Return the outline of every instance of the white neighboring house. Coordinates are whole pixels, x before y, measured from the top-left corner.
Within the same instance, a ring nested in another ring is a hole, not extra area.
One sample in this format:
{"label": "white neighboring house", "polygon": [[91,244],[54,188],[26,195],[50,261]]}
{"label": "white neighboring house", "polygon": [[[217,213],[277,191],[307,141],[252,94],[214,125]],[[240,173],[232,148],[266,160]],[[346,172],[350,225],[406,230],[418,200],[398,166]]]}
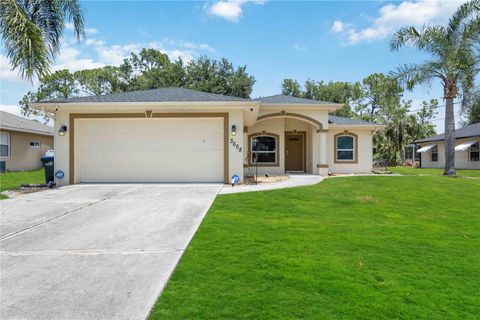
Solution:
{"label": "white neighboring house", "polygon": [[[455,152],[455,167],[458,169],[480,169],[480,155],[479,151],[480,135],[480,122],[455,130],[456,143]],[[424,168],[444,168],[445,163],[444,133],[414,142],[422,147],[417,152],[421,154],[420,166]]]}
{"label": "white neighboring house", "polygon": [[218,182],[229,183],[235,174],[242,182],[244,175],[249,173],[252,166],[259,166],[259,173],[282,174],[289,172],[301,172],[322,175],[333,173],[371,173],[373,152],[372,134],[385,126],[360,120],[330,116],[329,113],[341,108],[341,104],[278,95],[252,100],[179,88],[163,88],[151,90],[75,98],[32,104],[32,106],[55,114],[55,170],[64,171],[64,178],[55,181],[60,185],[88,182]]}

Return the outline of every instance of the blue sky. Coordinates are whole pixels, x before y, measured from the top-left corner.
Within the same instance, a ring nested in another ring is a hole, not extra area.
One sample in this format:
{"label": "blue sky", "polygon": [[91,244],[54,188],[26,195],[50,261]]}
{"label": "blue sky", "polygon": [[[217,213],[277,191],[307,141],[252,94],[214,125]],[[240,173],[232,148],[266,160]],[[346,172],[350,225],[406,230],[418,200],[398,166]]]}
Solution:
{"label": "blue sky", "polygon": [[[175,2],[153,1],[82,1],[86,14],[87,40],[77,44],[72,40],[70,26],[66,29],[63,49],[55,62],[54,69],[68,68],[74,70],[119,64],[130,52],[146,47],[156,48],[166,53],[172,58],[181,57],[187,60],[203,55],[217,59],[225,57],[237,65],[248,65],[247,71],[257,78],[252,97],[280,93],[282,78],[293,78],[302,82],[307,79],[330,81],[357,81],[375,72],[387,73],[399,64],[407,62],[419,62],[426,57],[411,49],[404,49],[399,52],[390,52],[388,44],[394,30],[405,25],[441,24],[445,23],[461,1],[413,0],[400,2],[382,1],[260,1],[227,0],[221,1],[200,2],[180,1]],[[10,70],[2,52],[0,59],[1,110],[18,113],[18,100],[29,90],[35,87],[18,78],[15,71]],[[436,84],[429,88],[419,88],[405,95],[405,99],[413,99],[415,109],[422,100],[437,98],[443,106],[441,86]],[[443,131],[443,108],[439,108],[436,124],[439,131]]]}

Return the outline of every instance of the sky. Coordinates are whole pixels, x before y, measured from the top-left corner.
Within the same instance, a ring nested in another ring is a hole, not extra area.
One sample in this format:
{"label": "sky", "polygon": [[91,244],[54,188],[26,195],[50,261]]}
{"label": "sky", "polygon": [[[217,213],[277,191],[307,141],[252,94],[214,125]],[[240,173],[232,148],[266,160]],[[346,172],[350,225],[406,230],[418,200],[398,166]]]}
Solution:
{"label": "sky", "polygon": [[[62,49],[53,66],[54,70],[67,68],[72,71],[121,64],[124,58],[142,48],[155,48],[167,54],[173,59],[180,57],[187,61],[203,55],[216,59],[224,57],[233,62],[235,66],[247,65],[247,72],[256,78],[252,97],[271,95],[281,93],[281,81],[286,78],[296,79],[301,83],[308,79],[319,81],[360,81],[370,74],[377,72],[389,73],[402,63],[420,62],[428,58],[412,48],[401,49],[398,53],[390,51],[389,42],[394,31],[400,27],[412,25],[419,27],[435,24],[445,24],[458,6],[465,1],[449,0],[365,1],[311,1],[224,0],[220,1],[81,1],[86,17],[86,40],[78,43],[73,40],[71,23],[66,25]],[[0,51],[0,110],[19,114],[18,102],[28,90],[36,90],[37,80],[31,85],[18,77],[17,71],[11,69],[2,47]],[[442,89],[439,83],[433,83],[431,87],[420,87],[404,94],[404,98],[413,100],[412,109],[419,109],[421,101],[436,98],[443,107]],[[443,131],[444,108],[440,107],[434,123],[439,133]]]}

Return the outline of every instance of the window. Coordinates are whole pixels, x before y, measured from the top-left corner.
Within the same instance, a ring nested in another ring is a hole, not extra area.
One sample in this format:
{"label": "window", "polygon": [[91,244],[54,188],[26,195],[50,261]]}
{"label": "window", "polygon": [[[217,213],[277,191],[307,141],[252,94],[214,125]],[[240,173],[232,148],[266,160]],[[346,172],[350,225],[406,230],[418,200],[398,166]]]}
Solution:
{"label": "window", "polygon": [[0,157],[9,157],[10,155],[10,133],[8,132],[0,132]]}
{"label": "window", "polygon": [[264,135],[260,135],[251,137],[250,145],[251,157],[250,162],[253,164],[258,162],[260,164],[270,164],[277,165],[277,147],[278,139],[276,136]]}
{"label": "window", "polygon": [[480,147],[479,142],[476,142],[476,143],[469,147],[469,160],[473,162],[480,161]]}
{"label": "window", "polygon": [[432,149],[431,147],[431,161],[433,162],[437,162],[438,160],[438,148],[436,144]]}
{"label": "window", "polygon": [[342,162],[344,161],[348,161],[350,162],[355,161],[355,136],[351,135],[338,135],[340,136],[336,136],[336,161]]}
{"label": "window", "polygon": [[30,143],[30,147],[35,148],[39,148],[41,147],[41,143],[37,141],[31,141]]}

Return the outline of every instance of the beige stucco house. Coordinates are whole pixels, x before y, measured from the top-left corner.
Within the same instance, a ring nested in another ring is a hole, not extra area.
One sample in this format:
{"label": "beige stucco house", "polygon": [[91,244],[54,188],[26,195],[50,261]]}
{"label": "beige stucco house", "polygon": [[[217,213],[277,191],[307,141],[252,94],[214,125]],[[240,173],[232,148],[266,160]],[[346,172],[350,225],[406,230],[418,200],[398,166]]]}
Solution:
{"label": "beige stucco house", "polygon": [[53,127],[12,114],[6,112],[0,111],[0,165],[8,171],[24,171],[37,169],[43,167],[40,158],[45,155],[46,150],[53,150],[54,138],[54,131]]}
{"label": "beige stucco house", "polygon": [[[455,130],[456,145],[455,150],[455,167],[459,169],[480,169],[480,152],[479,148],[480,138],[480,122]],[[444,133],[414,142],[422,148],[416,151],[420,154],[420,166],[424,168],[443,168],[445,165]]]}
{"label": "beige stucco house", "polygon": [[343,105],[280,95],[251,100],[178,88],[163,88],[151,90],[77,98],[32,104],[36,108],[53,113],[55,117],[55,130],[63,133],[55,135],[55,168],[64,172],[64,178],[56,180],[58,185],[88,182],[229,182],[235,174],[242,180],[257,164],[259,173],[282,174],[289,172],[302,172],[321,175],[332,173],[367,173],[372,171],[372,134],[383,127],[373,123],[328,115]]}

